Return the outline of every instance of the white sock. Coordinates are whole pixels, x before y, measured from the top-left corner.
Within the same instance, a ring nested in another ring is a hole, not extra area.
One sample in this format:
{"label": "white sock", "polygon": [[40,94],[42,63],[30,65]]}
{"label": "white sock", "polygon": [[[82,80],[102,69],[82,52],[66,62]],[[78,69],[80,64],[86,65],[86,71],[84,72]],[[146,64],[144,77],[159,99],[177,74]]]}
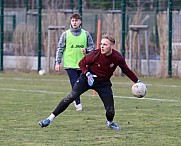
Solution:
{"label": "white sock", "polygon": [[112,121],[107,121],[108,126],[109,125],[112,124]]}
{"label": "white sock", "polygon": [[55,116],[52,112],[49,117],[46,119],[48,119],[52,122],[54,120]]}

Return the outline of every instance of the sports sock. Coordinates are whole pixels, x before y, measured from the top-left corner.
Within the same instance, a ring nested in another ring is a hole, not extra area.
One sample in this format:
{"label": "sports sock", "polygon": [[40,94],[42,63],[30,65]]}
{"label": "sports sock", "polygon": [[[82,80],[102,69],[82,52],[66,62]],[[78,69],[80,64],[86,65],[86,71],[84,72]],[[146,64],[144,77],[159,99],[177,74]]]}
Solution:
{"label": "sports sock", "polygon": [[107,121],[108,126],[109,125],[113,123],[112,121]]}
{"label": "sports sock", "polygon": [[52,122],[54,120],[55,116],[52,112],[49,117],[46,119],[48,119]]}

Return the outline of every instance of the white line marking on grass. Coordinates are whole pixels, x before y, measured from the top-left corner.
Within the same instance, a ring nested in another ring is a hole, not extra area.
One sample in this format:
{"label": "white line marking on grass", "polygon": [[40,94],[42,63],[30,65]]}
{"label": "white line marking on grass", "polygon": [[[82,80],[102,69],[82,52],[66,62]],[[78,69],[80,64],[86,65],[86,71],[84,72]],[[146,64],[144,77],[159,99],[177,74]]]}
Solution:
{"label": "white line marking on grass", "polygon": [[49,81],[54,82],[55,80],[55,82],[59,81],[57,82],[63,81],[67,81],[67,82],[70,80],[66,80],[54,79],[48,79],[34,78],[2,78],[1,76],[0,80],[16,80],[23,81],[23,80],[27,81],[31,80],[29,81],[34,80],[36,81],[37,80]]}
{"label": "white line marking on grass", "polygon": [[54,92],[43,90],[22,90],[11,88],[0,88],[1,91],[10,91],[23,92],[29,92],[40,93],[53,94],[66,94],[63,92]]}
{"label": "white line marking on grass", "polygon": [[175,85],[159,85],[159,84],[156,86],[168,87],[181,87],[181,86]]}
{"label": "white line marking on grass", "polygon": [[166,99],[152,98],[140,98],[134,97],[120,96],[115,96],[113,97],[120,98],[132,99],[145,100],[156,101],[169,102],[181,102],[181,100],[174,100]]}
{"label": "white line marking on grass", "polygon": [[[55,95],[62,94],[67,94],[67,95],[70,93],[62,92],[47,91],[45,90],[22,90],[11,88],[0,88],[1,91],[8,91],[23,92],[32,92],[37,93],[52,94],[57,94]],[[151,98],[138,98],[134,97],[122,96],[114,96],[114,98],[122,98],[127,99],[142,100],[156,101],[169,102],[181,102],[181,100],[175,100],[165,99]],[[85,96],[94,96],[92,95],[85,94]]]}
{"label": "white line marking on grass", "polygon": [[[39,80],[46,81],[55,82],[53,81],[58,82],[64,81],[65,82],[69,82],[68,78],[67,80],[57,79],[46,79],[42,78],[44,79],[38,78],[6,78],[0,77],[0,80],[21,80],[19,81],[24,80],[29,80],[27,81],[32,80],[36,80],[34,81]],[[158,84],[154,85],[152,84],[148,84],[144,83],[148,86],[156,86],[171,87],[176,88],[181,87],[180,85],[173,85],[169,84],[169,85]],[[133,85],[133,83],[129,82],[131,83],[127,82],[112,82],[112,84],[119,85],[127,84],[128,85]]]}
{"label": "white line marking on grass", "polygon": [[[172,84],[167,85],[157,84],[155,85],[151,84],[146,84],[145,82],[145,85],[150,86],[154,86],[167,87],[173,87],[174,88],[181,87],[180,85],[170,85]],[[113,84],[118,85],[126,84],[129,85],[133,85],[133,83],[123,82],[112,82]]]}

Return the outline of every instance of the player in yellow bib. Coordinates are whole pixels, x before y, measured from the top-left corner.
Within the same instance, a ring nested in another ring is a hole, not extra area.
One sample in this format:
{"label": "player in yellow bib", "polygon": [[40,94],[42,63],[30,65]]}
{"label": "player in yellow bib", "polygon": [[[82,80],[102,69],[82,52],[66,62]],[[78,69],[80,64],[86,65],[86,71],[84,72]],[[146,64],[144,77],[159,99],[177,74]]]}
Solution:
{"label": "player in yellow bib", "polygon": [[[55,69],[56,71],[60,71],[60,65],[62,61],[62,57],[63,59],[63,64],[66,71],[69,77],[72,88],[79,77],[81,73],[81,71],[78,65],[79,62],[85,55],[86,54],[90,52],[95,49],[94,45],[93,40],[89,32],[81,28],[81,26],[82,20],[80,15],[78,14],[73,14],[71,17],[71,22],[70,29],[66,30],[61,36],[59,40],[58,46],[56,54],[55,63]],[[78,97],[74,102],[77,112],[78,111],[83,109],[83,107],[80,100],[80,97]]]}
{"label": "player in yellow bib", "polygon": [[87,48],[87,40],[86,31],[83,29],[81,29],[81,32],[79,36],[74,36],[69,29],[68,31],[67,29],[66,33],[67,37],[66,35],[66,44],[67,44],[63,54],[64,58],[64,67],[67,68],[75,68],[75,69],[79,68],[78,64],[81,59],[85,56],[85,53],[82,52],[82,48]]}

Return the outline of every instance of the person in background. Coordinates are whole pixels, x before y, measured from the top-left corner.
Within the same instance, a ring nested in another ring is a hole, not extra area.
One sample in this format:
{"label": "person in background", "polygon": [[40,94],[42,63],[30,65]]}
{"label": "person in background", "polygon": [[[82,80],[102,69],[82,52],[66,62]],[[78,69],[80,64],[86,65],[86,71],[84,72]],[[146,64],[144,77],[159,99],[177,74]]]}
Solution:
{"label": "person in background", "polygon": [[122,130],[122,128],[117,125],[113,120],[115,115],[114,101],[112,89],[112,84],[110,80],[117,66],[119,66],[124,74],[131,79],[134,83],[141,82],[134,73],[130,69],[127,65],[125,60],[123,56],[117,51],[114,48],[115,43],[115,39],[112,36],[108,35],[103,35],[101,41],[100,49],[97,49],[91,52],[84,57],[79,63],[80,68],[82,71],[82,73],[76,82],[72,90],[68,96],[62,99],[58,105],[48,118],[39,122],[40,127],[45,127],[49,125],[57,116],[67,109],[67,108],[75,99],[88,90],[91,89],[95,90],[98,94],[103,103],[106,112],[105,117],[106,115],[106,123],[108,127],[117,130]]}
{"label": "person in background", "polygon": [[[72,88],[73,88],[74,85],[81,73],[81,71],[78,65],[79,62],[85,55],[86,54],[90,52],[94,49],[94,43],[92,38],[89,32],[81,28],[82,20],[80,15],[78,14],[73,14],[71,17],[71,22],[70,29],[66,30],[61,36],[59,40],[58,47],[56,52],[55,65],[55,70],[59,72],[60,70],[60,66],[62,58],[63,56],[64,66],[64,67],[69,77]],[[77,97],[74,102],[77,112],[78,111],[83,109],[83,107],[80,100],[80,97]]]}

